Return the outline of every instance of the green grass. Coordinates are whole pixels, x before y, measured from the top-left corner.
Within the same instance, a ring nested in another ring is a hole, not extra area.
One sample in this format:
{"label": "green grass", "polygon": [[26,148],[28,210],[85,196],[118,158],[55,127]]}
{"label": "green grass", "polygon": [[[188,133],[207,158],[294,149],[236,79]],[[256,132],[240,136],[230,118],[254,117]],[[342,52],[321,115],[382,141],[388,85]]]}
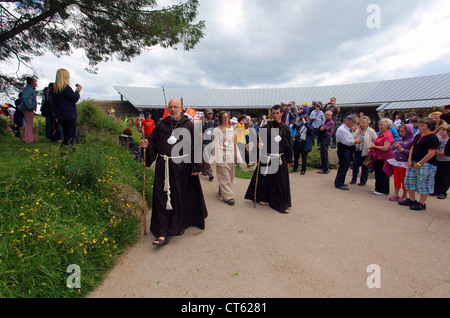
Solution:
{"label": "green grass", "polygon": [[[105,274],[113,265],[118,256],[138,239],[140,219],[125,212],[130,207],[118,198],[117,190],[111,185],[116,182],[128,184],[142,194],[143,174],[143,165],[132,159],[131,155],[118,144],[118,136],[124,129],[122,122],[109,118],[103,118],[94,124],[86,120],[78,127],[82,140],[82,145],[77,145],[76,150],[62,158],[60,154],[60,145],[47,141],[41,133],[39,143],[26,144],[2,131],[0,135],[0,155],[3,163],[0,174],[0,297],[83,297],[100,284]],[[81,288],[68,288],[67,283],[72,272],[67,270],[70,264],[79,265]],[[147,169],[146,180],[146,201],[151,204],[153,173]],[[36,118],[38,129],[42,131],[41,119]],[[108,117],[99,111],[95,117]],[[82,103],[78,109],[84,109]]]}
{"label": "green grass", "polygon": [[239,164],[237,164],[236,167],[235,172],[235,176],[236,178],[245,179],[251,179],[253,175],[256,165],[247,170],[244,170],[240,168]]}

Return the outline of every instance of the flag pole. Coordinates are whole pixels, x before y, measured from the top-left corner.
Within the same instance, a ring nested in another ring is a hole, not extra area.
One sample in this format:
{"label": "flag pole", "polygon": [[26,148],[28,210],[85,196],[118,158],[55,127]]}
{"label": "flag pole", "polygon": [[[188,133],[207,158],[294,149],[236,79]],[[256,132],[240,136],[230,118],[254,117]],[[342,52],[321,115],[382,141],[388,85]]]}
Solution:
{"label": "flag pole", "polygon": [[164,119],[167,115],[168,117],[168,109],[167,100],[166,98],[164,86],[162,86],[163,94],[165,102],[165,110],[163,116]]}
{"label": "flag pole", "polygon": [[261,153],[261,149],[259,149],[259,144],[260,140],[259,133],[258,134],[258,139],[259,141],[257,145],[259,154],[258,161],[256,169],[256,178],[255,182],[254,199],[254,208],[256,208],[256,202],[257,190],[259,178],[260,171]]}

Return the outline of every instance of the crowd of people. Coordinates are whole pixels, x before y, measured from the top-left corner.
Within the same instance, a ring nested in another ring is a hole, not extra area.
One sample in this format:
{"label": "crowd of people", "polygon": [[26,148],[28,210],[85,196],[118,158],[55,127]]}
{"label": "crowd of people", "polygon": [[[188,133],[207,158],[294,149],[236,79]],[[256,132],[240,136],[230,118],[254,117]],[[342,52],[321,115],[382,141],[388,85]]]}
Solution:
{"label": "crowd of people", "polygon": [[[348,185],[344,184],[346,174],[352,160],[352,178],[349,184],[356,184],[360,167],[362,167],[359,186],[366,185],[369,168],[373,171],[375,178],[375,189],[371,190],[374,195],[386,196],[390,195],[390,176],[394,178],[394,194],[388,199],[401,205],[408,206],[412,210],[426,210],[426,201],[429,195],[442,199],[446,199],[450,181],[450,143],[448,143],[450,128],[450,116],[449,105],[442,105],[441,111],[435,112],[424,118],[417,118],[416,113],[411,113],[403,120],[399,115],[394,122],[388,118],[382,118],[379,122],[378,132],[367,126],[369,119],[364,117],[359,118],[359,126],[353,134],[352,130],[357,126],[358,118],[354,115],[347,116],[343,124],[337,131],[339,167],[335,181],[335,187],[344,190],[349,190]],[[420,196],[416,201],[416,192]]]}
{"label": "crowd of people", "polygon": [[[207,211],[199,181],[199,173],[204,172],[211,178],[211,165],[215,164],[221,200],[233,206],[236,198],[233,189],[236,163],[244,163],[249,167],[256,166],[243,198],[258,204],[266,205],[283,214],[290,213],[291,197],[289,172],[296,172],[300,166],[299,160],[301,155],[301,175],[306,173],[307,154],[316,142],[320,149],[322,166],[318,173],[329,174],[328,152],[336,143],[339,165],[334,184],[337,189],[350,190],[345,181],[348,170],[352,169],[350,185],[359,182],[357,186],[365,186],[370,172],[374,172],[376,188],[371,191],[375,195],[390,195],[390,176],[394,178],[394,194],[388,199],[416,210],[425,210],[427,195],[436,195],[441,199],[445,199],[449,187],[450,159],[448,137],[450,130],[450,111],[443,105],[442,111],[425,118],[414,118],[413,114],[395,123],[389,118],[382,118],[375,129],[370,127],[371,119],[361,113],[346,116],[338,128],[334,121],[341,111],[336,105],[336,99],[332,98],[326,105],[314,101],[310,108],[308,102],[296,107],[294,101],[273,106],[268,117],[263,116],[258,120],[245,114],[230,118],[230,114],[224,110],[215,114],[209,108],[200,123],[203,136],[203,150],[210,144],[212,152],[209,162],[195,163],[193,154],[183,150],[175,156],[172,151],[178,140],[172,134],[177,127],[186,127],[194,137],[195,123],[182,115],[181,102],[173,98],[169,103],[169,116],[161,120],[149,137],[142,140],[140,145],[147,153],[147,167],[156,161],[155,187],[151,230],[157,238],[153,245],[167,245],[170,235],[181,235],[190,224],[203,229]],[[177,166],[176,159],[192,157],[191,165]],[[263,143],[260,133],[264,129],[267,136]],[[416,192],[420,197],[416,201]]]}
{"label": "crowd of people", "polygon": [[[61,154],[64,155],[67,150],[74,144],[80,142],[76,126],[76,121],[78,117],[76,104],[80,98],[80,93],[82,89],[82,85],[76,84],[75,92],[70,85],[70,73],[65,69],[59,69],[56,73],[55,82],[50,83],[43,90],[41,113],[46,119],[45,132],[45,137],[54,142],[59,142],[61,139]],[[27,77],[26,82],[26,86],[15,101],[15,110],[11,124],[11,128],[15,131],[17,136],[25,143],[32,143],[37,141],[37,134],[33,135],[34,117],[37,107],[37,102],[36,89],[38,85],[37,79],[33,77]]]}
{"label": "crowd of people", "polygon": [[16,136],[20,138],[24,143],[30,143],[34,141],[33,130],[33,126],[34,116],[36,109],[37,105],[36,96],[35,90],[37,86],[37,80],[32,77],[26,77],[26,85],[23,90],[19,93],[18,97],[15,101],[15,105],[8,108],[8,116],[11,117],[10,127],[14,131]]}

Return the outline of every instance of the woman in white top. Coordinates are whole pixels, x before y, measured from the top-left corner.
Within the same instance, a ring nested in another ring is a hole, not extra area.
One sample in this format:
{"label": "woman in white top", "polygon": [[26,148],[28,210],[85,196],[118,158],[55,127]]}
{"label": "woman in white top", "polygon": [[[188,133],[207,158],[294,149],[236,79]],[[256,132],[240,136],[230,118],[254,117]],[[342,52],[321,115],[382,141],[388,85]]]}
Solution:
{"label": "woman in white top", "polygon": [[353,160],[353,175],[350,184],[356,184],[359,172],[359,168],[361,167],[361,174],[359,186],[363,186],[367,183],[368,177],[368,168],[363,163],[366,158],[367,158],[369,150],[368,151],[368,146],[372,144],[377,137],[375,130],[369,127],[370,122],[370,118],[366,116],[360,117],[360,123],[354,135],[354,139],[361,139],[364,141],[360,144],[356,144],[356,149]]}
{"label": "woman in white top", "polygon": [[219,185],[219,195],[228,205],[235,205],[233,186],[237,157],[235,133],[233,127],[231,126],[229,116],[227,112],[223,111],[218,114],[218,126],[214,129],[212,139],[212,158],[211,163],[215,163],[217,178]]}

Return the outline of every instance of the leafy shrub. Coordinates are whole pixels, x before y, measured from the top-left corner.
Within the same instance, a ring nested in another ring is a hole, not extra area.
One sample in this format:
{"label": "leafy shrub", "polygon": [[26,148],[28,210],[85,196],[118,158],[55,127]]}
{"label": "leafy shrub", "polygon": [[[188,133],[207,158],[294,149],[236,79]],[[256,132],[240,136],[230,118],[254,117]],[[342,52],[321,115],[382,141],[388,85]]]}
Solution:
{"label": "leafy shrub", "polygon": [[69,180],[76,184],[79,184],[85,186],[91,186],[96,183],[100,179],[104,177],[108,164],[107,159],[103,152],[99,151],[99,147],[91,144],[85,144],[75,148],[75,150],[69,155],[65,157],[61,163],[60,169],[62,174]]}
{"label": "leafy shrub", "polygon": [[7,119],[4,115],[0,115],[0,134],[6,134],[6,130],[8,125],[7,123]]}

